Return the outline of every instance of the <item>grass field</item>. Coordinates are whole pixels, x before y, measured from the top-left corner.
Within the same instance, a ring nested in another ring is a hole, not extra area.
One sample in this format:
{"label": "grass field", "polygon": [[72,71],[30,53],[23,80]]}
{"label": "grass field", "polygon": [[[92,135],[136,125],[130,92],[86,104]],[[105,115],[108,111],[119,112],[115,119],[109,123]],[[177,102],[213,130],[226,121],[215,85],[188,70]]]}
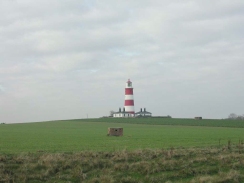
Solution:
{"label": "grass field", "polygon": [[200,126],[219,127],[227,127],[240,128],[244,128],[244,120],[238,120],[218,119],[205,119],[201,120],[189,119],[169,118],[96,118],[94,119],[84,119],[81,121],[92,122],[97,122],[120,123],[139,124],[144,124],[163,125],[167,125],[186,126]]}
{"label": "grass field", "polygon": [[[102,119],[91,120],[88,122],[84,122],[88,120],[80,120],[60,121],[37,123],[15,124],[0,125],[0,153],[10,153],[33,152],[43,151],[48,152],[76,152],[84,150],[105,151],[123,150],[125,149],[130,150],[150,148],[154,149],[158,148],[197,147],[216,146],[226,144],[229,140],[233,144],[238,144],[239,142],[244,140],[244,128],[209,127],[197,126],[156,125],[148,124],[146,120],[143,124],[138,124],[138,122],[133,124],[129,123],[112,123],[112,121],[106,122],[91,122],[98,120],[105,119],[101,118]],[[124,137],[107,137],[107,127],[124,127]],[[115,119],[116,122],[122,119]]]}
{"label": "grass field", "polygon": [[[29,183],[54,182],[65,183],[63,182],[111,183],[137,183],[178,182],[182,183],[187,182],[195,183],[220,182],[244,182],[244,134],[243,121],[213,120],[168,119],[155,118],[141,119],[122,119],[101,118],[97,119],[72,120],[19,124],[4,124],[0,125],[0,182],[24,182]],[[107,136],[107,131],[108,127],[124,127],[124,136],[120,137],[111,137]]]}
{"label": "grass field", "polygon": [[153,183],[165,182],[170,183],[221,183],[240,183],[244,182],[244,146],[240,145],[238,149],[236,146],[212,148],[198,148],[176,149],[172,148],[168,150],[162,149],[153,150],[149,149],[129,151],[123,150],[124,151],[107,152],[85,151],[74,153],[35,153],[8,155],[0,155],[0,183],[12,182],[25,183],[51,183],[55,182],[60,183],[65,183],[69,182],[76,183]]}

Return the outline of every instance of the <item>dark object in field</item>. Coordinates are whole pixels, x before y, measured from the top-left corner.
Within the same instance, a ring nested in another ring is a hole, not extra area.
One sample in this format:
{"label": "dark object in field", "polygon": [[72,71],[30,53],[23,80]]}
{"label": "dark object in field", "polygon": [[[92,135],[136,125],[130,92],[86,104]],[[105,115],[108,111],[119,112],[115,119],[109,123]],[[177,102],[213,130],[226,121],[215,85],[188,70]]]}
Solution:
{"label": "dark object in field", "polygon": [[202,117],[195,117],[196,120],[202,120]]}
{"label": "dark object in field", "polygon": [[108,134],[106,135],[111,136],[123,136],[123,128],[108,128]]}

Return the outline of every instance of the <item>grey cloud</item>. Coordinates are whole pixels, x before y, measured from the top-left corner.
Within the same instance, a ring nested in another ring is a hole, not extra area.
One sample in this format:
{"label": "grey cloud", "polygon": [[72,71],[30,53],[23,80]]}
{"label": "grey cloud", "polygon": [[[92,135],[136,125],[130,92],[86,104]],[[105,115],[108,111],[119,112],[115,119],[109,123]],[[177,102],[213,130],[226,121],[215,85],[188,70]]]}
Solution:
{"label": "grey cloud", "polygon": [[2,93],[0,106],[4,109],[0,115],[0,120],[12,122],[75,118],[83,118],[88,112],[90,117],[96,117],[107,115],[110,110],[123,106],[124,84],[128,78],[132,79],[135,90],[135,108],[146,107],[156,115],[171,115],[175,117],[192,117],[196,115],[202,115],[207,118],[220,118],[227,117],[230,112],[242,114],[243,92],[244,88],[240,84],[243,79],[243,31],[244,3],[240,0],[206,1],[195,1],[191,0],[183,1],[122,1],[116,2],[108,0],[104,1],[79,1],[75,0],[47,1],[17,1],[0,1],[0,92]]}
{"label": "grey cloud", "polygon": [[5,88],[1,85],[0,86],[0,92],[5,92]]}

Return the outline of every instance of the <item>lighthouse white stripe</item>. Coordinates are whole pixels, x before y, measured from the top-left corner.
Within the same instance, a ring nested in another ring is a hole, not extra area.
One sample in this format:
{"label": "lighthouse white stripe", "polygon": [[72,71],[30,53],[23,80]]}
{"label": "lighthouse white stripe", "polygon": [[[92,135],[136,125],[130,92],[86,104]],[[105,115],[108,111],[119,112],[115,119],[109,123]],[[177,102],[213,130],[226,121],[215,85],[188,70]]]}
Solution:
{"label": "lighthouse white stripe", "polygon": [[124,106],[125,108],[126,113],[127,111],[131,112],[132,110],[134,113],[134,106]]}
{"label": "lighthouse white stripe", "polygon": [[125,100],[133,100],[133,95],[125,95]]}

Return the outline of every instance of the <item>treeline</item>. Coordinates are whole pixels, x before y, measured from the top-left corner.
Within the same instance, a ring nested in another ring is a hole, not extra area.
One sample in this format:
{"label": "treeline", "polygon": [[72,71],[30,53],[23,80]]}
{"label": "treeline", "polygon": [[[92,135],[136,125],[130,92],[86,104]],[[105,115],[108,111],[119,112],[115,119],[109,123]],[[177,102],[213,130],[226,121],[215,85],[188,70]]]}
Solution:
{"label": "treeline", "polygon": [[244,120],[244,114],[242,115],[238,115],[234,113],[231,113],[228,117],[228,119],[237,120]]}

